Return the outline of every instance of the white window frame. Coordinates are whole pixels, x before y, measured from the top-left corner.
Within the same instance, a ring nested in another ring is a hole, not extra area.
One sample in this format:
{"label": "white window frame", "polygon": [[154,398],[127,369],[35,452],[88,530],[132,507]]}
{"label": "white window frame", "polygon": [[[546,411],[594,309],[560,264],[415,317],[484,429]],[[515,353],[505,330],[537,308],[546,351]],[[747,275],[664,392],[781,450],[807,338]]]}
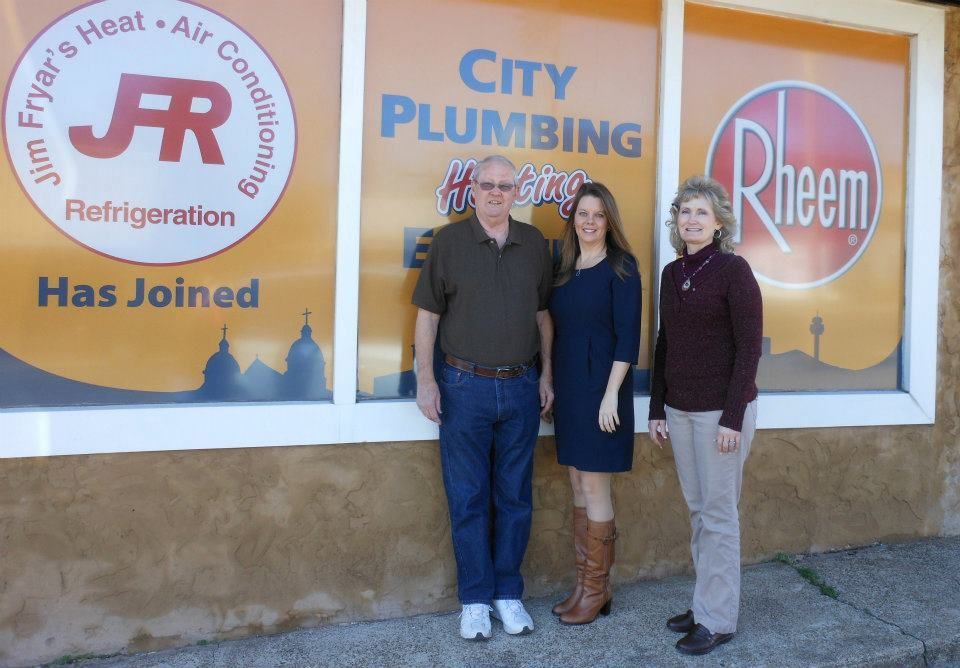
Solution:
{"label": "white window frame", "polygon": [[[436,440],[438,428],[421,416],[413,400],[357,402],[362,147],[367,0],[344,0],[337,228],[333,403],[208,404],[0,410],[0,458],[80,454],[372,442]],[[903,339],[903,392],[763,393],[759,428],[819,427],[934,423],[935,417],[939,224],[941,217],[944,9],[895,0],[695,0],[699,3],[905,35],[911,38],[910,85],[906,217],[906,304]],[[657,185],[655,220],[663,220],[679,180],[680,117],[684,6],[689,0],[662,0]],[[660,269],[673,258],[673,253],[662,225],[654,226]],[[635,397],[636,432],[646,432],[647,397]],[[544,425],[541,434],[552,434],[552,427]]]}
{"label": "white window frame", "polygon": [[[944,9],[896,0],[688,0],[687,4],[708,5],[910,36],[910,79],[905,208],[905,301],[902,368],[903,391],[788,392],[762,393],[759,402],[758,428],[789,428],[918,424],[932,424],[935,420],[936,370],[938,301],[938,259],[941,215],[943,88],[944,81],[943,62],[945,15]],[[661,169],[658,184],[658,211],[667,211],[679,181],[680,115],[680,77],[674,73],[682,71],[682,44],[684,0],[664,0],[664,20],[671,20],[669,34],[664,29],[662,64],[673,76],[670,87],[661,86],[661,124],[669,119],[670,125],[661,137]],[[660,233],[657,243],[660,270],[676,256],[666,233]],[[672,158],[669,164],[662,159],[666,154]]]}

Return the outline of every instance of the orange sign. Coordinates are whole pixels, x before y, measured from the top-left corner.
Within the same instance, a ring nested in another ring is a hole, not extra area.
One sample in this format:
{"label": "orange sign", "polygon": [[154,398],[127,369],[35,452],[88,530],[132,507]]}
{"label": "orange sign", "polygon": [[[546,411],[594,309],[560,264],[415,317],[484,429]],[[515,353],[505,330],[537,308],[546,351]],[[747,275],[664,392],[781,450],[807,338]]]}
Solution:
{"label": "orange sign", "polygon": [[137,4],[126,0],[87,3],[14,1],[7,6],[0,57],[0,71],[4,72],[3,133],[7,162],[0,175],[4,212],[0,225],[1,309],[6,315],[0,323],[0,407],[61,405],[319,399],[329,398],[336,200],[338,115],[336,92],[340,69],[340,2],[287,2],[282,13],[264,14],[262,2],[213,0],[206,6],[181,0]]}
{"label": "orange sign", "polygon": [[[359,388],[361,398],[411,396],[415,391],[412,351],[415,308],[410,305],[412,291],[434,228],[470,215],[469,175],[476,161],[494,153],[508,156],[520,170],[520,186],[514,218],[536,225],[548,239],[559,239],[574,192],[585,179],[604,182],[617,198],[629,238],[640,261],[644,285],[644,332],[649,328],[653,214],[654,210],[659,1],[602,3],[585,14],[580,4],[565,0],[504,4],[491,2],[414,0],[402,3],[372,3],[368,9],[361,237],[361,298],[359,344]],[[644,336],[638,387],[645,392],[650,336]],[[472,26],[469,32],[454,29],[459,26]]]}
{"label": "orange sign", "polygon": [[765,390],[899,389],[899,365],[904,303],[904,183],[909,41],[903,37],[689,4],[685,15],[681,174],[708,173],[726,185],[741,225],[737,251],[749,261],[763,290],[765,348],[759,371],[759,385]]}

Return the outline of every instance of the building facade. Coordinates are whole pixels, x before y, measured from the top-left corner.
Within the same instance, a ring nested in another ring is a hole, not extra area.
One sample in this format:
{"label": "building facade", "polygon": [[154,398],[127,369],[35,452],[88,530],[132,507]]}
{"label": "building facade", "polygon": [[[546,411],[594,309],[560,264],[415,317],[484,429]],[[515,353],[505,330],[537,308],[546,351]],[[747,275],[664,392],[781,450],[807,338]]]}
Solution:
{"label": "building facade", "polygon": [[[644,269],[644,331],[635,405],[644,415],[659,268],[672,258],[662,223],[679,179],[706,171],[728,184],[743,223],[738,248],[758,274],[766,301],[759,430],[746,469],[741,509],[744,559],[960,533],[960,281],[960,9],[894,0],[837,3],[784,0],[603,2],[588,16],[568,2],[290,2],[282,16],[267,16],[255,1],[161,2],[147,10],[121,0],[84,4],[61,0],[42,5],[17,1],[3,19],[4,145],[0,340],[0,664],[24,665],[87,652],[140,651],[324,624],[454,609],[455,574],[434,429],[415,409],[410,294],[434,228],[468,214],[471,165],[488,153],[504,153],[521,167],[521,200],[514,214],[556,240],[571,193],[586,179],[606,182],[621,201],[628,234]],[[689,572],[688,525],[669,450],[659,451],[639,432],[633,472],[614,479],[620,534],[614,578],[622,582]],[[529,595],[544,595],[568,585],[569,486],[546,425],[536,448],[533,533],[525,565]],[[477,31],[478,18],[493,13],[502,33]]]}

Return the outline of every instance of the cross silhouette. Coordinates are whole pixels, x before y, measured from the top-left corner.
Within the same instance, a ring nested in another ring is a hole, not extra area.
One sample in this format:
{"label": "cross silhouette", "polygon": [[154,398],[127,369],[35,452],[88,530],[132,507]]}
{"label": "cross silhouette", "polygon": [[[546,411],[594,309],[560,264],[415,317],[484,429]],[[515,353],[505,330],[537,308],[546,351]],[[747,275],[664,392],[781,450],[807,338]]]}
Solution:
{"label": "cross silhouette", "polygon": [[224,341],[226,337],[226,333],[228,329],[226,325],[224,323],[224,325],[222,328],[223,335],[223,339]]}
{"label": "cross silhouette", "polygon": [[305,324],[309,324],[309,317],[312,313],[312,312],[308,310],[310,309],[307,307],[302,315],[306,316],[305,317]]}

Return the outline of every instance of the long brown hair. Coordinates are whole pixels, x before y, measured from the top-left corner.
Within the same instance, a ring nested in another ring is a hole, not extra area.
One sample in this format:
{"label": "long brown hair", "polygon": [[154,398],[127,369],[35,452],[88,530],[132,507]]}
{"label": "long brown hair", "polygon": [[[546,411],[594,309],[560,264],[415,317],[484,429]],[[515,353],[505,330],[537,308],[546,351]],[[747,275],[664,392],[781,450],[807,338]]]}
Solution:
{"label": "long brown hair", "polygon": [[575,218],[581,200],[588,195],[600,199],[606,217],[607,231],[605,236],[606,254],[611,267],[617,276],[622,280],[630,273],[629,261],[636,265],[630,245],[624,233],[621,217],[614,197],[607,187],[598,182],[587,182],[582,185],[575,196],[562,237],[560,260],[554,286],[560,286],[567,282],[575,270],[576,262],[581,253],[575,226]]}

